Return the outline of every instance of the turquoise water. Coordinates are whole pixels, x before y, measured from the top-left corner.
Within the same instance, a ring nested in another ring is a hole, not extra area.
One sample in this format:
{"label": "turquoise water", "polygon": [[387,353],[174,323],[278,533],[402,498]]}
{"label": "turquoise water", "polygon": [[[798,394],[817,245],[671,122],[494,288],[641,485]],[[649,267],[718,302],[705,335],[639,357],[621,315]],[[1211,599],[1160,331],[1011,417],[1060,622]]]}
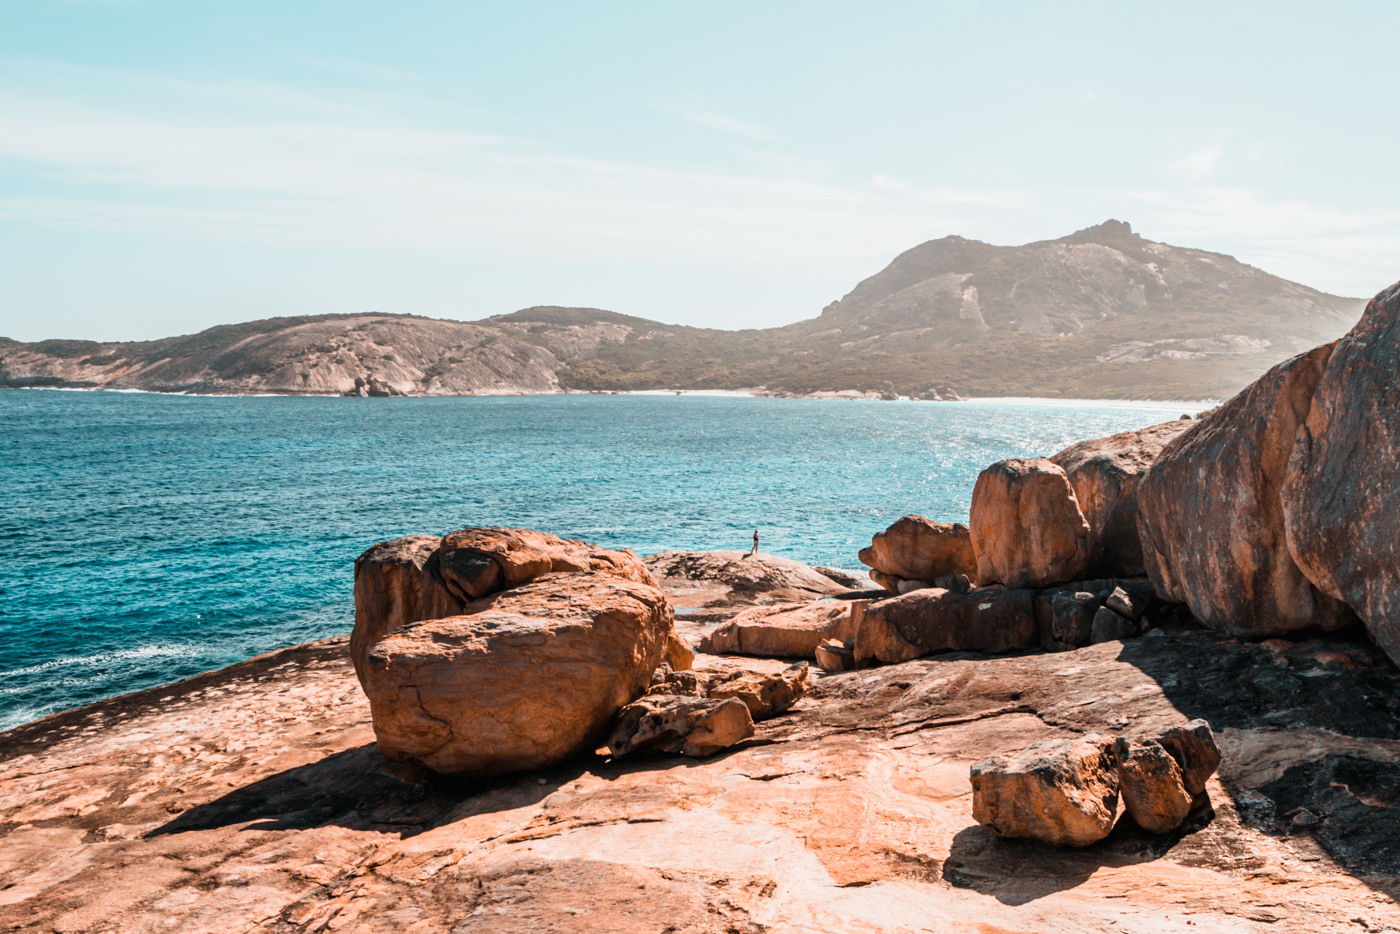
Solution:
{"label": "turquoise water", "polygon": [[667,549],[747,548],[759,528],[763,550],[813,563],[853,568],[872,534],[907,512],[965,522],[973,483],[982,466],[1005,457],[1047,454],[1075,441],[1175,418],[1182,408],[990,403],[905,403],[664,396],[568,396],[426,399],[177,396],[99,392],[1,391],[0,442],[0,729],[100,699],[197,674],[273,648],[347,632],[353,621],[352,561],[366,546],[391,537],[477,525],[521,526],[646,553]]}

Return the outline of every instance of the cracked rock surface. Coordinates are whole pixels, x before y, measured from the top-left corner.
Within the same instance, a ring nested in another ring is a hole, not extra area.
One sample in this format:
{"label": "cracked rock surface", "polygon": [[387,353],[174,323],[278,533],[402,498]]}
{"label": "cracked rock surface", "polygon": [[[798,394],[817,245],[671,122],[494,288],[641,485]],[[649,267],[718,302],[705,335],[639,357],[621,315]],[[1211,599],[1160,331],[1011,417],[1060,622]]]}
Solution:
{"label": "cracked rock surface", "polygon": [[[958,654],[812,678],[811,689],[789,712],[757,725],[750,741],[710,759],[651,757],[610,760],[587,753],[550,769],[491,779],[453,779],[386,762],[379,754],[343,639],[290,648],[185,682],[72,711],[0,735],[0,931],[553,932],[600,930],[631,932],[915,932],[1169,931],[1372,932],[1400,929],[1400,783],[1400,676],[1379,651],[1358,640],[1250,643],[1200,631],[1165,631],[1127,642],[1000,659]],[[1105,840],[1073,851],[1000,839],[971,819],[970,764],[1041,741],[1155,732],[1199,716],[1214,725],[1224,760],[1184,825],[1166,836],[1149,835],[1121,817]],[[722,670],[728,662],[701,654],[696,671]]]}

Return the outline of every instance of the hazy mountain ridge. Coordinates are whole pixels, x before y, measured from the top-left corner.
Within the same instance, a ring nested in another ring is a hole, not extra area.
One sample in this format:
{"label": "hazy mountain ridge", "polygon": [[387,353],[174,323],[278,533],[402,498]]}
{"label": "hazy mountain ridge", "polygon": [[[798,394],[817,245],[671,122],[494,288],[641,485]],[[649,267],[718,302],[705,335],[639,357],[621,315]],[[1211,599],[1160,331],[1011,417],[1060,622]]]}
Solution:
{"label": "hazy mountain ridge", "polygon": [[912,247],[813,318],[775,329],[728,331],[673,325],[596,309],[541,306],[469,323],[398,315],[368,314],[281,318],[212,328],[198,334],[147,342],[0,341],[0,384],[132,388],[164,391],[342,393],[371,382],[386,392],[439,395],[666,389],[750,389],[797,394],[849,390],[930,398],[964,395],[1050,395],[1111,398],[1199,398],[1228,396],[1274,363],[1345,333],[1360,313],[1362,300],[1333,296],[1270,275],[1229,256],[1144,240],[1121,222],[1109,221],[1062,238],[1013,247],[949,237]]}

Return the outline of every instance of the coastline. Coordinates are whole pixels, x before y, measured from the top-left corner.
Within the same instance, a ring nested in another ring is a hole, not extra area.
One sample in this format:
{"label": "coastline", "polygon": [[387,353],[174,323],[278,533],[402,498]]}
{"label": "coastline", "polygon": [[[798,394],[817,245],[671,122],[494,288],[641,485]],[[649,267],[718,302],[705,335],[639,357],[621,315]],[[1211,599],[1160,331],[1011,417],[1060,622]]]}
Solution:
{"label": "coastline", "polygon": [[[1013,396],[976,396],[957,399],[916,399],[906,396],[888,399],[873,391],[851,390],[818,392],[798,394],[754,388],[735,390],[689,389],[596,391],[584,390],[563,390],[555,392],[528,392],[514,391],[455,394],[408,393],[381,398],[418,399],[445,399],[561,396],[565,395],[650,397],[801,399],[829,401],[907,403],[938,405],[1028,405],[1074,407],[1111,407],[1131,409],[1180,408],[1193,414],[1221,404],[1219,399],[1169,399],[1165,400],[1143,399]],[[286,392],[199,392],[180,390],[153,390],[125,388],[64,386],[4,386],[1,390],[68,392],[221,398],[363,398],[336,393]]]}

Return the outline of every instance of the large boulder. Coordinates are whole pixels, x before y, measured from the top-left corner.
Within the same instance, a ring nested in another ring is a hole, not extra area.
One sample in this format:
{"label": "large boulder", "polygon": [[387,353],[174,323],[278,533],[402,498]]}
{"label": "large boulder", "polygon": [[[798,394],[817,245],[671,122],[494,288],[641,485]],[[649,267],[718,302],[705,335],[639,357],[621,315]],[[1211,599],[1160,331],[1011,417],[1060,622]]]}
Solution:
{"label": "large boulder", "polygon": [[1089,528],[1089,557],[1087,573],[1094,576],[1129,577],[1145,574],[1137,522],[1139,482],[1164,447],[1194,424],[1189,418],[1074,444],[1048,458],[1064,470]]}
{"label": "large boulder", "polygon": [[843,641],[853,636],[853,602],[826,600],[807,603],[788,603],[754,607],[741,612],[706,635],[700,643],[700,650],[712,654],[736,654],[765,657],[813,658],[818,645],[829,638]]}
{"label": "large boulder", "polygon": [[1095,732],[1074,740],[1056,740],[1035,744],[1015,754],[990,758],[976,763],[971,769],[974,819],[1001,837],[1027,839],[1054,845],[1084,846],[1105,838],[1114,826],[1119,790],[1113,739]]}
{"label": "large boulder", "polygon": [[971,540],[977,563],[977,579],[983,584],[1000,583],[1012,588],[1037,587],[1078,579],[1088,567],[1091,555],[1089,528],[1064,469],[1046,458],[1004,460],[984,469],[975,483],[970,509]]}
{"label": "large boulder", "polygon": [[1037,640],[1034,591],[987,588],[962,593],[930,587],[855,608],[854,660],[858,664],[869,662],[898,663],[940,652],[959,651],[995,653],[1033,646]]}
{"label": "large boulder", "polygon": [[398,630],[375,643],[367,654],[364,681],[379,750],[386,758],[422,765],[442,773],[477,776],[548,766],[595,747],[619,709],[642,694],[663,657],[672,627],[672,611],[663,594],[654,586],[597,572],[553,576],[473,602],[458,616],[424,621]]}
{"label": "large boulder", "polygon": [[[881,575],[871,577],[883,586],[897,592],[898,580],[932,582],[945,575],[962,574],[976,580],[976,560],[972,547],[969,527],[958,523],[935,522],[919,515],[907,515],[896,521],[884,531],[875,534],[870,545],[859,552],[859,560]],[[896,579],[895,588],[889,586],[889,579]]]}
{"label": "large boulder", "polygon": [[356,672],[363,684],[365,659],[371,647],[383,637],[408,623],[459,614],[464,604],[446,586],[439,571],[438,549],[442,540],[436,536],[418,535],[376,544],[359,556],[354,565],[355,622],[350,641],[350,652]]}
{"label": "large boulder", "polygon": [[1328,597],[1344,601],[1361,617],[1374,641],[1400,665],[1400,563],[1397,559],[1397,518],[1400,514],[1400,390],[1396,369],[1400,356],[1400,286],[1399,282],[1377,295],[1368,305],[1359,323],[1336,344],[1317,383],[1288,465],[1280,496],[1288,550],[1311,584]]}
{"label": "large boulder", "polygon": [[1213,629],[1246,636],[1274,635],[1305,628],[1336,629],[1355,621],[1349,607],[1313,586],[1290,554],[1284,532],[1284,513],[1279,493],[1299,429],[1334,346],[1326,345],[1281,363],[1165,447],[1139,486],[1139,522],[1145,565],[1160,597],[1187,604],[1196,618]]}

